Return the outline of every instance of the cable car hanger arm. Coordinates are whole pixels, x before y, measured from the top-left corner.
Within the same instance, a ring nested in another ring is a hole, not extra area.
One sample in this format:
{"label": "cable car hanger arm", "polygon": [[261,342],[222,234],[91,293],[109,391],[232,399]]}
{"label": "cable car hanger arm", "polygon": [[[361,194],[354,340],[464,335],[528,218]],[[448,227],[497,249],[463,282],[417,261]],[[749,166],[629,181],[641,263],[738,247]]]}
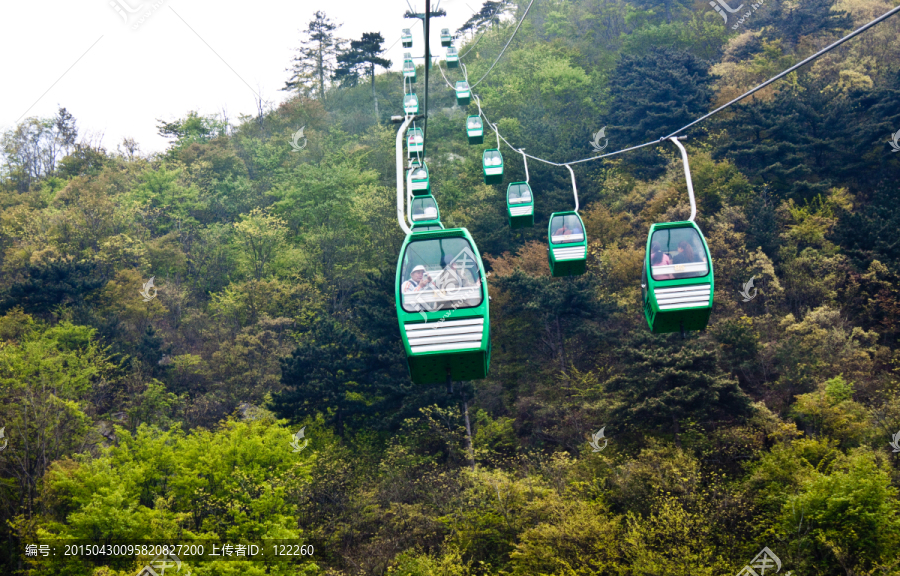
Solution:
{"label": "cable car hanger arm", "polygon": [[687,188],[689,196],[691,209],[691,213],[689,221],[693,222],[696,215],[696,205],[690,170],[689,166],[687,153],[683,145],[678,140],[676,137],[669,138],[680,150],[684,166],[684,169],[686,177]]}
{"label": "cable car hanger arm", "polygon": [[565,167],[569,170],[571,177],[575,202],[575,212],[578,212],[579,208],[579,199],[578,201],[576,182],[573,170],[571,168],[567,163]]}
{"label": "cable car hanger arm", "polygon": [[397,218],[401,228],[407,235],[411,234],[411,231],[405,220],[404,200],[403,195],[404,191],[403,148],[403,144],[402,140],[409,125],[413,121],[413,117],[407,117],[398,131],[396,139],[396,162],[397,178],[396,182],[397,188]]}

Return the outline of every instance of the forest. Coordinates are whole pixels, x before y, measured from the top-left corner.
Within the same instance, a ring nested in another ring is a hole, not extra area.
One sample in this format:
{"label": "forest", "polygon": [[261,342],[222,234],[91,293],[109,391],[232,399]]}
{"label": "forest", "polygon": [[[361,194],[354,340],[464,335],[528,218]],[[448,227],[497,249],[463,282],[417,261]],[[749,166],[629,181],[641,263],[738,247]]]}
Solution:
{"label": "forest", "polygon": [[[468,229],[488,270],[492,355],[487,379],[428,385],[412,384],[398,324],[395,277],[405,234],[397,224],[395,146],[405,84],[381,54],[392,39],[373,33],[345,42],[325,11],[315,13],[285,74],[285,101],[236,120],[190,111],[158,127],[171,143],[163,153],[146,154],[132,138],[109,146],[82,135],[76,118],[62,106],[54,117],[27,117],[0,139],[0,573],[5,575],[135,576],[152,558],[143,554],[115,557],[26,554],[26,545],[65,541],[207,543],[290,542],[313,546],[314,554],[285,559],[184,559],[179,575],[432,576],[767,576],[900,576],[900,146],[900,16],[892,17],[684,133],[697,200],[697,224],[706,237],[715,272],[714,306],[706,331],[653,335],[641,309],[641,277],[650,225],[687,219],[690,210],[682,158],[669,142],[573,166],[588,244],[586,273],[552,278],[548,264],[548,217],[574,206],[568,169],[528,160],[535,226],[511,231],[506,213],[506,185],[526,178],[522,156],[503,144],[504,182],[488,186],[482,179],[482,152],[496,143],[488,127],[482,145],[469,145],[464,126],[478,105],[458,106],[450,85],[463,78],[461,69],[447,69],[433,24],[432,45],[441,59],[429,71],[427,161],[443,225]],[[486,2],[458,34],[457,46],[483,110],[512,146],[557,163],[593,156],[592,139],[603,128],[608,152],[663,138],[894,8],[897,0],[768,0],[743,21],[700,0],[499,0]],[[423,99],[425,64],[419,59],[415,89]]]}

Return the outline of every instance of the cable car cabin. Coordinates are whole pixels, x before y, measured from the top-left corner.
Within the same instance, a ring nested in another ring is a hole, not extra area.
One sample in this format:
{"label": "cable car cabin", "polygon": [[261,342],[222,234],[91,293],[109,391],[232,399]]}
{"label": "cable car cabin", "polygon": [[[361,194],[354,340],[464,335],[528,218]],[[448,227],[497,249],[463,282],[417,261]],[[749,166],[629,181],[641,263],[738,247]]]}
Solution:
{"label": "cable car cabin", "polygon": [[464,227],[441,230],[416,232],[407,236],[402,247],[397,268],[395,297],[399,323],[412,381],[417,384],[444,383],[449,376],[452,380],[463,381],[485,378],[489,369],[491,349],[489,333],[489,302],[483,264],[473,239]]}
{"label": "cable car cabin", "polygon": [[471,92],[468,83],[465,81],[458,81],[456,84],[456,92],[457,104],[461,106],[465,106],[469,105],[471,98]]}
{"label": "cable car cabin", "polygon": [[483,152],[483,162],[484,184],[501,184],[503,179],[503,160],[500,151],[496,149],[488,149]]}
{"label": "cable car cabin", "polygon": [[470,145],[483,143],[484,129],[482,119],[478,116],[467,116],[466,127],[468,141]]}
{"label": "cable car cabin", "polygon": [[440,38],[441,36],[441,43],[442,47],[447,47],[451,46],[452,42],[452,37],[448,28],[445,28],[441,30]]}
{"label": "cable car cabin", "polygon": [[419,223],[414,222],[411,227],[411,230],[413,233],[430,231],[437,230],[443,230],[444,228],[442,224],[440,223],[433,224]]}
{"label": "cable car cabin", "polygon": [[712,309],[714,288],[714,276],[712,263],[706,241],[696,224],[690,221],[653,224],[649,233],[641,282],[643,311],[653,333],[665,333],[706,329]]}
{"label": "cable car cabin", "polygon": [[527,227],[532,227],[534,224],[534,205],[532,192],[528,183],[524,182],[518,182],[509,184],[507,192],[507,206],[510,228],[515,229]]}
{"label": "cable car cabin", "polygon": [[413,128],[409,130],[407,137],[408,157],[413,158],[424,151],[424,134],[422,128]]}
{"label": "cable car cabin", "polygon": [[408,188],[414,196],[422,196],[431,194],[430,183],[430,175],[427,166],[424,162],[420,165],[418,161],[413,161],[408,174]]}
{"label": "cable car cabin", "polygon": [[411,60],[413,59],[412,54],[411,52],[404,52],[403,55],[403,60]]}
{"label": "cable car cabin", "polygon": [[446,59],[448,68],[459,68],[459,58],[457,49],[450,45],[447,49]]}
{"label": "cable car cabin", "polygon": [[403,106],[405,114],[410,115],[414,115],[418,114],[419,106],[418,99],[416,94],[409,94],[404,96]]}
{"label": "cable car cabin", "polygon": [[419,223],[431,225],[440,224],[440,213],[436,201],[432,195],[426,195],[413,198],[410,211],[412,215],[410,219],[414,224]]}
{"label": "cable car cabin", "polygon": [[410,29],[402,29],[401,39],[403,48],[411,48],[413,44],[413,40]]}
{"label": "cable car cabin", "polygon": [[577,212],[572,211],[551,214],[548,232],[550,243],[548,254],[551,275],[557,277],[583,274],[586,270],[587,239],[583,222]]}
{"label": "cable car cabin", "polygon": [[404,78],[409,79],[410,82],[415,83],[416,81],[416,68],[414,63],[412,59],[403,60],[404,62],[402,70]]}

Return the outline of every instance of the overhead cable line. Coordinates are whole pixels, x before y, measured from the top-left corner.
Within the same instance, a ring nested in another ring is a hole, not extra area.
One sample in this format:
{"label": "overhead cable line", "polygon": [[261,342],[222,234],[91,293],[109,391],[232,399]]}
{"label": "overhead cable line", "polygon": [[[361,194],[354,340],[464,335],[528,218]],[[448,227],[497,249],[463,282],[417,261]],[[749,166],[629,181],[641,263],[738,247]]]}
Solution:
{"label": "overhead cable line", "polygon": [[[466,52],[460,55],[460,58],[464,57],[469,52],[477,45],[480,40],[487,32],[490,29],[488,28],[479,35],[474,44],[471,45],[466,51]],[[494,13],[487,21],[492,21],[499,11],[502,6],[502,1],[499,1]],[[473,16],[475,13],[473,10]]]}
{"label": "overhead cable line", "polygon": [[[889,11],[800,62],[794,65],[713,111],[667,135],[655,140],[605,154],[577,160],[560,163],[551,161],[525,153],[511,145],[502,135],[499,136],[507,145],[512,150],[523,155],[546,164],[560,167],[572,164],[576,164],[605,158],[649,146],[658,144],[676,135],[749,96],[788,74],[824,55],[838,46],[894,15],[900,12],[900,5]],[[489,125],[495,126],[488,119],[479,105],[479,113]],[[461,63],[462,71],[468,83],[467,73],[465,65]]]}
{"label": "overhead cable line", "polygon": [[516,27],[512,35],[494,62],[486,73],[474,84],[469,87],[472,89],[480,83],[491,71],[503,55],[505,51],[508,47],[518,31],[525,18],[527,14],[534,2],[534,0],[531,0],[522,17]]}

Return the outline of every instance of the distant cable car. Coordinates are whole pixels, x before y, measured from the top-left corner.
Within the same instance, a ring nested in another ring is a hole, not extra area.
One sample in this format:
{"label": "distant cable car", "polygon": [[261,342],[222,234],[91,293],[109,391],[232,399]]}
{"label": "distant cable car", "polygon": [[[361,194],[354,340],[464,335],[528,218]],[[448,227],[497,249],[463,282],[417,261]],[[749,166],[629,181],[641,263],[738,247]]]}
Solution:
{"label": "distant cable car", "polygon": [[470,145],[477,144],[482,144],[484,140],[484,128],[482,120],[479,116],[467,116],[466,127],[468,142]]}
{"label": "distant cable car", "polygon": [[410,29],[403,29],[401,37],[402,45],[405,48],[411,48],[413,44],[413,40]]}
{"label": "distant cable car", "polygon": [[415,158],[424,151],[424,134],[422,128],[411,128],[408,133],[407,138],[408,157]]}
{"label": "distant cable car", "polygon": [[410,115],[414,115],[418,114],[419,106],[417,95],[413,93],[404,96],[404,102],[403,100],[404,110],[405,114]]}
{"label": "distant cable car", "polygon": [[412,53],[410,52],[404,52],[403,55],[403,60],[412,60],[413,58]]}
{"label": "distant cable car", "polygon": [[465,106],[469,105],[471,97],[471,92],[468,83],[465,81],[458,81],[456,84],[456,92],[457,104],[461,106]]}
{"label": "distant cable car", "polygon": [[416,81],[416,68],[414,64],[412,59],[404,60],[403,70],[402,68],[404,78],[409,79],[410,82],[415,83]]}
{"label": "distant cable car", "polygon": [[696,205],[686,150],[676,138],[670,138],[680,150],[684,166],[691,208],[690,218],[686,221],[653,224],[648,235],[641,282],[643,311],[653,333],[685,332],[691,330],[704,330],[707,326],[712,310],[714,291],[714,279],[713,264],[705,238],[694,220],[696,213]]}
{"label": "distant cable car", "polygon": [[586,270],[587,239],[583,222],[576,211],[552,213],[548,230],[550,242],[548,256],[552,276],[557,277],[583,274]]}
{"label": "distant cable car", "polygon": [[489,301],[483,263],[474,241],[465,227],[408,234],[404,242],[397,267],[395,300],[400,330],[406,353],[410,376],[414,384],[444,383],[449,380],[464,381],[486,378],[489,369],[491,350],[489,323]]}
{"label": "distant cable car", "polygon": [[441,44],[443,47],[447,47],[451,46],[452,42],[452,37],[448,28],[441,29]]}
{"label": "distant cable car", "polygon": [[447,49],[446,59],[448,68],[459,68],[459,58],[457,49],[450,45]]}
{"label": "distant cable car", "polygon": [[424,162],[420,165],[418,161],[413,161],[408,174],[409,184],[408,188],[414,196],[430,195],[430,177],[428,167]]}
{"label": "distant cable car", "polygon": [[499,149],[488,149],[483,152],[483,162],[484,184],[501,184],[503,180],[503,159]]}
{"label": "distant cable car", "polygon": [[527,227],[532,227],[534,224],[534,202],[532,192],[530,186],[527,182],[517,182],[509,184],[507,192],[507,208],[510,228],[515,229]]}
{"label": "distant cable car", "polygon": [[410,204],[410,219],[413,224],[421,223],[431,225],[440,224],[440,213],[436,201],[433,196],[429,195],[419,196],[413,198]]}

